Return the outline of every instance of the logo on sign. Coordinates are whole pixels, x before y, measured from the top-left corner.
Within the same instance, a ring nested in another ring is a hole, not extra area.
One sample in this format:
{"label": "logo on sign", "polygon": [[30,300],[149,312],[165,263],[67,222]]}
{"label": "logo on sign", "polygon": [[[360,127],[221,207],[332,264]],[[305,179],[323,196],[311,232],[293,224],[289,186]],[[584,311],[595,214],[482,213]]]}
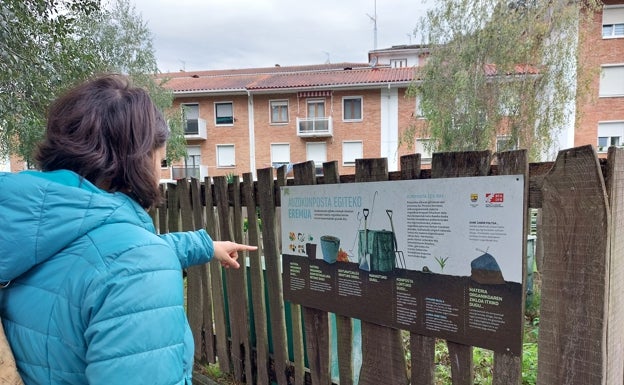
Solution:
{"label": "logo on sign", "polygon": [[486,193],[485,196],[485,202],[487,207],[497,206],[501,206],[504,201],[504,193]]}

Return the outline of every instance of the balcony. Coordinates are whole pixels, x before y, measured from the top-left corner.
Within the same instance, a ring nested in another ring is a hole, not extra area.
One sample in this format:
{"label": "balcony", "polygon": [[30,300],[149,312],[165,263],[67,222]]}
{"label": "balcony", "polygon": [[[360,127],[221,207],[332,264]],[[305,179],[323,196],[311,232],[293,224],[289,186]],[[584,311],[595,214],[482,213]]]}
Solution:
{"label": "balcony", "polygon": [[207,166],[200,165],[202,166],[190,167],[184,167],[176,166],[172,167],[172,179],[176,180],[181,179],[189,179],[194,178],[202,180],[208,175],[208,170]]}
{"label": "balcony", "polygon": [[184,135],[185,139],[190,140],[207,140],[206,121],[203,119],[187,119],[186,124],[184,128]]}
{"label": "balcony", "polygon": [[300,137],[329,137],[333,136],[333,123],[331,117],[318,117],[314,118],[297,118],[297,135]]}

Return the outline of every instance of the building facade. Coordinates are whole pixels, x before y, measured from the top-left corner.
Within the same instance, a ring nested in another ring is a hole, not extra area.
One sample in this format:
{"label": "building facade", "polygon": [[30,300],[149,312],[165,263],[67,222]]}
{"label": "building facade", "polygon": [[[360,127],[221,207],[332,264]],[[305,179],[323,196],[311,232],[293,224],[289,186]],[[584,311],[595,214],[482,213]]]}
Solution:
{"label": "building facade", "polygon": [[585,75],[589,77],[588,87],[585,95],[577,100],[577,123],[575,129],[574,142],[575,146],[590,144],[595,145],[599,156],[605,157],[609,146],[624,146],[624,1],[605,0],[602,11],[594,14],[587,26],[582,28],[581,51],[580,57],[584,64],[586,71]]}
{"label": "building facade", "polygon": [[400,138],[405,128],[418,122],[415,98],[406,96],[407,87],[416,80],[414,67],[373,66],[368,63],[340,63],[315,66],[279,67],[225,71],[184,72],[164,75],[169,79],[164,85],[174,91],[175,98],[174,107],[183,109],[186,119],[187,158],[170,169],[170,179],[186,176],[204,177],[253,172],[260,168],[275,167],[313,160],[320,174],[323,161],[338,160],[339,173],[354,174],[355,158],[388,157],[390,171],[398,169],[398,157],[409,152],[407,146],[400,146]]}

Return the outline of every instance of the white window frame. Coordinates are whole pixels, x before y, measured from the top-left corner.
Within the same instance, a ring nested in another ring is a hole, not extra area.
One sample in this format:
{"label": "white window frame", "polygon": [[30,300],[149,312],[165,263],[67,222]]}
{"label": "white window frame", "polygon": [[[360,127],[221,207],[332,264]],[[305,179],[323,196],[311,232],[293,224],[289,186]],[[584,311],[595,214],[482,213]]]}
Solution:
{"label": "white window frame", "polygon": [[624,6],[620,5],[603,5],[602,24],[602,35],[603,39],[624,38]]}
{"label": "white window frame", "polygon": [[416,96],[415,99],[415,111],[414,113],[416,118],[419,119],[425,119],[424,113],[422,108],[421,99],[423,99],[419,96]]}
{"label": "white window frame", "polygon": [[[180,107],[182,110],[184,121],[184,134],[199,134],[199,127],[200,105],[196,101],[192,103],[180,103]],[[187,126],[189,120],[197,120],[197,132],[188,132]]]}
{"label": "white window frame", "polygon": [[271,143],[270,146],[271,160],[271,164],[273,168],[278,168],[285,164],[290,164],[290,143]]}
{"label": "white window frame", "polygon": [[426,146],[433,140],[429,138],[416,138],[415,143],[415,152],[421,154],[421,164],[431,164],[432,160],[432,156],[434,151]]}
{"label": "white window frame", "polygon": [[599,97],[620,97],[624,96],[624,64],[615,64],[613,65],[604,65],[601,67],[601,71],[599,89]]}
{"label": "white window frame", "polygon": [[[606,153],[611,145],[622,147],[624,144],[624,121],[606,121],[598,123],[597,152],[600,153]],[[601,139],[603,139],[603,145],[601,145]]]}
{"label": "white window frame", "polygon": [[[346,122],[361,122],[363,119],[363,97],[361,96],[346,96],[342,98],[342,113],[343,121]],[[347,100],[359,100],[360,114],[359,118],[352,118],[347,119],[345,115],[345,104]]]}
{"label": "white window frame", "polygon": [[518,146],[517,143],[513,143],[515,145],[510,148],[504,148],[502,142],[506,143],[512,140],[512,137],[508,135],[500,135],[496,137],[496,152],[507,151],[516,150]]}
{"label": "white window frame", "polygon": [[[215,126],[233,126],[234,122],[233,101],[218,101],[214,103],[214,118]],[[225,104],[229,104],[231,108],[231,122],[229,123],[218,123],[218,106],[223,105],[227,105]]]}
{"label": "white window frame", "polygon": [[[285,99],[281,99],[277,100],[269,100],[269,118],[270,124],[275,125],[284,125],[289,123],[289,100]],[[274,120],[273,112],[274,106],[279,107],[285,107],[286,116],[286,120]]]}
{"label": "white window frame", "polygon": [[403,68],[408,66],[408,62],[407,58],[397,58],[393,59],[390,59],[390,67],[393,68]]}
{"label": "white window frame", "polygon": [[342,141],[342,166],[355,167],[356,159],[363,158],[363,141]]}
{"label": "white window frame", "polygon": [[[235,156],[235,144],[216,144],[216,158],[217,168],[232,168],[236,167]],[[223,153],[224,151],[228,151],[231,150],[231,154]]]}
{"label": "white window frame", "polygon": [[327,142],[307,142],[306,145],[306,159],[314,161],[317,176],[323,175],[323,163],[327,161]]}

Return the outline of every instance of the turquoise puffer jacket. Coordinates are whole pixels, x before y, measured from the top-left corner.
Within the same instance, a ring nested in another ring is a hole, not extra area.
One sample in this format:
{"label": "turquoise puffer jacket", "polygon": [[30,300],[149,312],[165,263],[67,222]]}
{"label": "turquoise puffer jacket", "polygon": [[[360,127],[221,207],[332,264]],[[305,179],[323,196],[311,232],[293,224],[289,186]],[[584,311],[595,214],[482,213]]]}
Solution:
{"label": "turquoise puffer jacket", "polygon": [[122,193],[106,193],[72,172],[63,170],[52,172],[0,173],[0,281],[9,284],[0,291],[0,316],[25,384],[190,384],[193,364],[193,341],[184,310],[182,268],[208,262],[213,254],[213,242],[204,230],[157,236],[150,217],[135,201]]}

